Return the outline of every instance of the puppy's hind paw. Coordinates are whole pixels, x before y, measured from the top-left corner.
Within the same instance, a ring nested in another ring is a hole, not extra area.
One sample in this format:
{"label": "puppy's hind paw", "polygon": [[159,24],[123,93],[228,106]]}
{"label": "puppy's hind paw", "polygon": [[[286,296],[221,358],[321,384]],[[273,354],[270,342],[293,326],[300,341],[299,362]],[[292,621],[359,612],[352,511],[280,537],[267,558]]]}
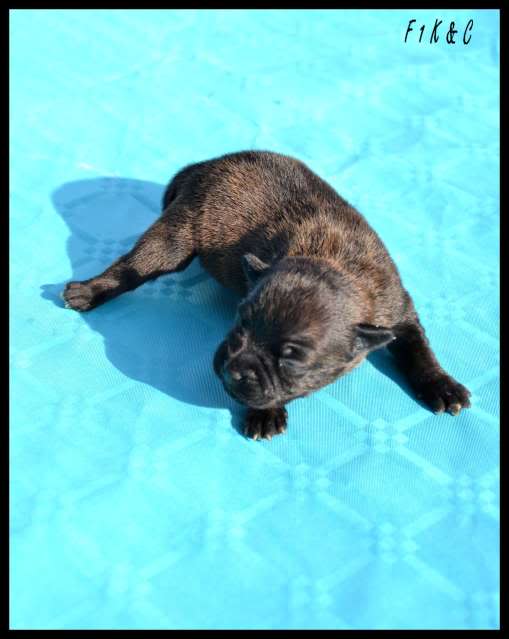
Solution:
{"label": "puppy's hind paw", "polygon": [[69,282],[61,293],[61,297],[64,301],[65,307],[78,311],[86,311],[90,310],[96,306],[96,296],[91,285],[85,282]]}

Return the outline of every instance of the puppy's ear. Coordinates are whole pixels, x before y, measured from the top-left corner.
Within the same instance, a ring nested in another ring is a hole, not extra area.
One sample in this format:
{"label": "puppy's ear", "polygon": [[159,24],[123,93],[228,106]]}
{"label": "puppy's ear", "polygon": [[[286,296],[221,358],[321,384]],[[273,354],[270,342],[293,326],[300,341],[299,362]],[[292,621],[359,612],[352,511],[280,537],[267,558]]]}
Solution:
{"label": "puppy's ear", "polygon": [[259,278],[270,266],[254,255],[254,254],[249,253],[242,256],[241,260],[244,273],[249,284],[254,284]]}
{"label": "puppy's ear", "polygon": [[354,345],[353,349],[355,354],[358,354],[362,352],[369,352],[381,348],[385,346],[395,339],[394,333],[388,328],[376,326],[368,324],[357,324],[355,332]]}

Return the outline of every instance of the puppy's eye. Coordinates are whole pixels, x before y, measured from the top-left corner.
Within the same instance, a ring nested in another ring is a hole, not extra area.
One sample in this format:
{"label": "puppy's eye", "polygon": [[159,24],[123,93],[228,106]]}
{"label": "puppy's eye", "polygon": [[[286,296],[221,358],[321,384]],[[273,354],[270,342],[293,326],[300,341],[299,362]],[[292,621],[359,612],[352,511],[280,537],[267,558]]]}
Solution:
{"label": "puppy's eye", "polygon": [[281,357],[287,358],[291,358],[295,356],[297,353],[296,349],[290,345],[283,345],[282,349],[281,350]]}

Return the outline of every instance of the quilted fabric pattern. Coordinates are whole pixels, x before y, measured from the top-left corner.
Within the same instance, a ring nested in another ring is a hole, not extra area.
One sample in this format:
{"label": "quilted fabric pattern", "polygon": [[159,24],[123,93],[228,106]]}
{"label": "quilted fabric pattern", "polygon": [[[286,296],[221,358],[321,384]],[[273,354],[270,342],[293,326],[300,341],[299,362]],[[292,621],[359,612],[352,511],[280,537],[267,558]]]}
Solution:
{"label": "quilted fabric pattern", "polygon": [[[499,273],[499,14],[492,11],[172,11],[15,11],[10,14],[11,232],[10,624],[12,628],[86,629],[109,628],[499,628]],[[187,163],[246,148],[270,149],[300,157],[364,213],[392,252],[442,365],[472,391],[472,408],[457,417],[433,415],[416,402],[387,354],[379,353],[349,375],[308,398],[289,404],[289,433],[267,442],[248,441],[238,433],[239,412],[212,373],[211,356],[232,321],[236,300],[194,263],[183,273],[160,278],[86,315],[65,310],[58,295],[65,281],[93,276],[126,250],[158,214],[162,190],[172,174]],[[428,43],[435,18],[444,20],[439,43]],[[458,32],[456,45],[445,42],[446,28],[454,19]],[[462,44],[462,29],[473,18],[470,44]],[[414,31],[404,43],[408,21],[414,17]],[[422,42],[418,42],[420,25],[427,25]]]}

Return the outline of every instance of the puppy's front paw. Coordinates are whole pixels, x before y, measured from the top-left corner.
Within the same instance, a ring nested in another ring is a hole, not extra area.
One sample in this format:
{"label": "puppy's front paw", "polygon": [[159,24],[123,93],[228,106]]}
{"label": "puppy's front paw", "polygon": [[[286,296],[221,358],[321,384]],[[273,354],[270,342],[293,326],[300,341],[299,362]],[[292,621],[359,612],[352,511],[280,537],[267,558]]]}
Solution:
{"label": "puppy's front paw", "polygon": [[97,297],[93,290],[93,286],[86,282],[69,282],[65,287],[61,295],[66,307],[79,311],[89,311],[97,305],[96,298]]}
{"label": "puppy's front paw", "polygon": [[469,397],[472,395],[468,389],[448,375],[444,373],[439,373],[429,378],[425,379],[416,385],[416,391],[417,397],[423,401],[436,413],[448,412],[452,415],[456,415],[460,412],[462,408],[469,408],[470,404]]}
{"label": "puppy's front paw", "polygon": [[280,408],[259,410],[255,409],[250,409],[247,414],[245,422],[245,435],[250,438],[255,439],[270,439],[275,435],[285,433],[287,422],[287,412],[285,408]]}

